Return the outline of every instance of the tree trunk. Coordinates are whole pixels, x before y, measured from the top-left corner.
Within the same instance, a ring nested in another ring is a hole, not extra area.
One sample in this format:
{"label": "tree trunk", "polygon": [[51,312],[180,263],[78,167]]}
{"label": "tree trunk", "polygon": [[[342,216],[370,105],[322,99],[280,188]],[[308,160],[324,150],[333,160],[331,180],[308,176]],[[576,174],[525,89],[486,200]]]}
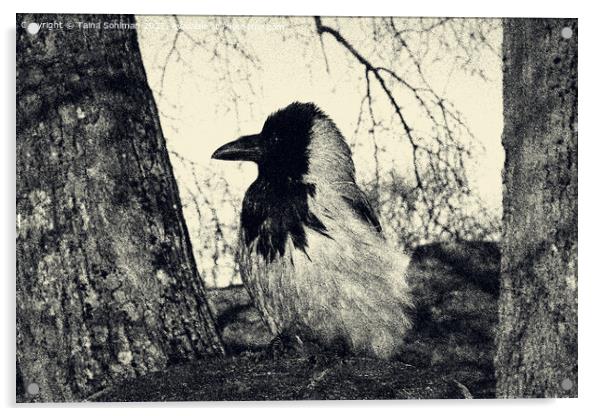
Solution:
{"label": "tree trunk", "polygon": [[504,23],[503,47],[505,62],[503,83],[505,124],[502,141],[506,152],[503,204],[504,209],[501,272],[500,322],[496,358],[497,394],[501,397],[577,397],[577,19],[507,19]]}
{"label": "tree trunk", "polygon": [[[35,382],[40,388],[38,395],[23,393],[17,400],[64,401],[81,400],[115,381],[162,368],[171,363],[206,355],[223,353],[194,260],[181,205],[152,93],[149,89],[137,41],[136,30],[127,27],[107,29],[79,28],[77,22],[113,22],[129,26],[135,23],[133,16],[17,15],[17,201],[17,371],[22,393]],[[23,28],[28,22],[62,22],[62,28],[43,28],[34,36]]]}

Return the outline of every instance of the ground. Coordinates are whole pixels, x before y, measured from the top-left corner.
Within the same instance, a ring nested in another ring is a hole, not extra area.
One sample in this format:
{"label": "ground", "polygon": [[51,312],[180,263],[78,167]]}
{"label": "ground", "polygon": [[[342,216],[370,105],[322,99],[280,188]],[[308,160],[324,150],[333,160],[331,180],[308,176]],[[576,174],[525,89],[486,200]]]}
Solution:
{"label": "ground", "polygon": [[205,361],[174,366],[165,371],[151,374],[125,382],[90,398],[95,401],[170,401],[273,400],[386,399],[424,399],[490,397],[493,390],[479,390],[474,370],[467,368],[451,370],[441,366],[416,367],[400,362],[384,362],[371,359],[352,358],[342,363],[332,363],[328,365],[308,365],[306,358],[258,359],[252,355]]}
{"label": "ground", "polygon": [[414,329],[408,336],[406,349],[396,360],[387,361],[358,357],[321,357],[311,352],[272,354],[268,345],[271,338],[243,288],[237,287],[210,291],[209,295],[228,354],[227,358],[212,358],[169,366],[166,370],[149,374],[101,391],[90,397],[90,401],[177,401],[347,399],[396,399],[483,398],[494,397],[495,381],[492,361],[493,355],[494,328],[497,321],[497,304],[499,273],[499,251],[493,243],[474,243],[434,244],[419,247],[414,253],[408,276],[417,304]]}

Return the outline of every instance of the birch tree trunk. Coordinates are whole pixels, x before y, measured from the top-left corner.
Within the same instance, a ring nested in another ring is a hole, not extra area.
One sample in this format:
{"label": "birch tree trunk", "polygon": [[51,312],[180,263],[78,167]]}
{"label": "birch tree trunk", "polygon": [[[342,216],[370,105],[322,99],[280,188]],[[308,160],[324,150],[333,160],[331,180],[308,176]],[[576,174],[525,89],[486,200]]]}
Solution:
{"label": "birch tree trunk", "polygon": [[[188,234],[157,111],[143,67],[132,16],[50,15],[17,15],[17,201],[17,375],[22,387],[18,401],[78,401],[119,379],[139,375],[182,360],[223,353],[194,260]],[[62,22],[63,28],[50,30],[44,27],[34,36],[24,29],[29,22]],[[109,19],[125,27],[109,29],[80,29],[76,22],[103,22]],[[39,395],[27,394],[27,386],[39,385]]]}
{"label": "birch tree trunk", "polygon": [[496,358],[497,394],[501,397],[577,397],[577,19],[507,19],[504,23],[503,47],[505,62],[503,83],[505,124],[502,141],[506,152],[503,204],[504,209],[501,272],[500,324]]}

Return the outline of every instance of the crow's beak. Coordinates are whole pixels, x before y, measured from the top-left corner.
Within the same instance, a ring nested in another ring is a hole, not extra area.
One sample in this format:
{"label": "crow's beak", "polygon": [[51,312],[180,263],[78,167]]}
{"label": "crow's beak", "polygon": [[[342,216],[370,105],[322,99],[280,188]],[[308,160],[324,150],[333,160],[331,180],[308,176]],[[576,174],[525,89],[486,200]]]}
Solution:
{"label": "crow's beak", "polygon": [[260,135],[250,135],[246,136],[243,136],[236,140],[228,143],[218,148],[211,157],[212,159],[229,160],[251,161],[258,162],[261,156]]}

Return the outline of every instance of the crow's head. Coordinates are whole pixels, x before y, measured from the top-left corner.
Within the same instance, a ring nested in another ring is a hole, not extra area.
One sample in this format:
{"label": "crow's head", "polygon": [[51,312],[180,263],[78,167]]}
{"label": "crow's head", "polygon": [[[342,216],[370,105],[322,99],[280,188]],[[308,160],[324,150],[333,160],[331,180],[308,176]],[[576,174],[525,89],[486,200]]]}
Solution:
{"label": "crow's head", "polygon": [[314,158],[329,160],[337,159],[343,156],[351,163],[350,152],[340,133],[332,121],[313,103],[303,103],[295,102],[269,116],[259,134],[244,136],[217,149],[212,155],[213,159],[251,161],[257,163],[260,175],[284,179],[299,179],[308,172]]}
{"label": "crow's head", "polygon": [[[345,222],[345,212],[349,215],[348,220],[355,216],[367,223],[372,231],[381,231],[379,222],[367,199],[355,183],[355,171],[350,149],[334,122],[312,103],[301,103],[295,102],[269,116],[259,134],[244,136],[217,149],[211,157],[215,159],[249,161],[257,162],[259,175],[245,193],[241,214],[242,239],[248,248],[255,243],[256,250],[270,263],[277,255],[284,256],[287,242],[290,238],[295,248],[305,252],[308,246],[307,231],[310,230],[327,238],[333,238],[326,224],[326,219],[333,220],[333,212],[342,213],[336,217]],[[319,200],[320,209],[312,210],[310,200]],[[328,206],[327,213],[319,211]]]}

